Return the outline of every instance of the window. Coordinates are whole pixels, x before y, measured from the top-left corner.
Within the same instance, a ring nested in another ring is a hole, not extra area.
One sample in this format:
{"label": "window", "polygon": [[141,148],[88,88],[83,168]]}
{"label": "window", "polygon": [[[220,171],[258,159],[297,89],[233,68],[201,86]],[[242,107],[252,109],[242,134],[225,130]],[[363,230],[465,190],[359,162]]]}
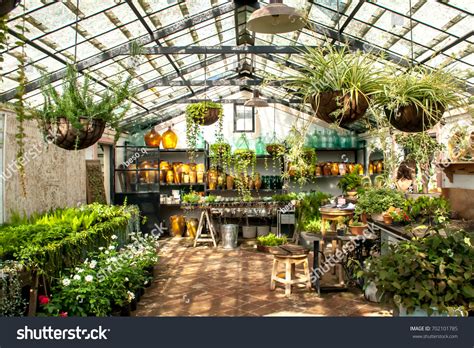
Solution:
{"label": "window", "polygon": [[234,132],[242,132],[251,133],[255,132],[255,107],[245,107],[244,105],[240,105],[234,104]]}

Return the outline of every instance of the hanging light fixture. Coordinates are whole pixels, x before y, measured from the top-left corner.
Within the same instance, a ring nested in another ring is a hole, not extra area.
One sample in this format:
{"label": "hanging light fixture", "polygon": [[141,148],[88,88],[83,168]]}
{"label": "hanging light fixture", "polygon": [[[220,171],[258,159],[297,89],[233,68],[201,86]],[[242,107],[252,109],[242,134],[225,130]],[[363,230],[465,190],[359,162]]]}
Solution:
{"label": "hanging light fixture", "polygon": [[249,21],[246,23],[249,30],[259,33],[271,34],[284,33],[294,31],[301,29],[305,26],[306,22],[302,14],[294,8],[283,4],[283,0],[270,0],[270,4],[253,12],[250,17]]}
{"label": "hanging light fixture", "polygon": [[253,93],[253,97],[245,102],[244,105],[244,106],[253,107],[268,107],[269,105],[265,99],[260,98],[259,91],[256,89],[254,89]]}

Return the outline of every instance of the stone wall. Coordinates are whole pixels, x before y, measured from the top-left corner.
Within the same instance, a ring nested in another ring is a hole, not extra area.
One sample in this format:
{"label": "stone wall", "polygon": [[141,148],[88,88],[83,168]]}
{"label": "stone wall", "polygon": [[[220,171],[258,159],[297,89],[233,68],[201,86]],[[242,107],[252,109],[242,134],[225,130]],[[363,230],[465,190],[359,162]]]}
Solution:
{"label": "stone wall", "polygon": [[35,121],[28,121],[25,125],[26,138],[25,143],[26,196],[23,196],[19,176],[15,168],[17,146],[15,137],[17,124],[15,113],[1,108],[0,113],[5,113],[4,153],[3,172],[4,192],[3,203],[4,221],[8,221],[12,212],[24,213],[28,214],[45,211],[53,208],[75,206],[79,203],[86,203],[86,184],[85,151],[67,151],[55,146],[45,143]]}

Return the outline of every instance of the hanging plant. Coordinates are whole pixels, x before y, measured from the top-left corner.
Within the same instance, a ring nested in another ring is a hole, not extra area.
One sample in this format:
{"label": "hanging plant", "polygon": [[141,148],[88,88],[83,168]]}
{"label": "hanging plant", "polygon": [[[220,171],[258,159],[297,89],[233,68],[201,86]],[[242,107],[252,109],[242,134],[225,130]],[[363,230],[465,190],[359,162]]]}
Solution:
{"label": "hanging plant", "polygon": [[186,109],[186,138],[188,150],[191,159],[194,159],[194,154],[197,148],[197,142],[200,130],[200,126],[206,126],[214,124],[215,122],[219,120],[221,129],[222,127],[222,121],[223,109],[221,104],[208,101],[197,103],[189,104]]}
{"label": "hanging plant", "polygon": [[365,113],[369,106],[371,97],[380,87],[380,71],[373,66],[374,59],[371,55],[358,52],[351,53],[346,46],[338,47],[329,44],[319,48],[306,47],[302,57],[305,63],[297,76],[290,77],[287,87],[296,90],[295,94],[302,97],[305,101],[309,102],[316,113],[317,117],[329,123],[335,123],[341,126],[345,126],[360,119]]}
{"label": "hanging plant", "polygon": [[234,168],[235,184],[239,193],[246,202],[251,195],[249,187],[251,178],[253,178],[255,174],[256,160],[256,154],[254,150],[246,149],[238,149],[234,151],[233,157],[234,163]]}
{"label": "hanging plant", "polygon": [[229,169],[232,164],[232,156],[231,147],[228,143],[224,142],[218,142],[210,145],[210,151],[209,156],[210,160],[210,164],[213,169],[222,168],[224,171]]}
{"label": "hanging plant", "polygon": [[462,91],[457,80],[451,72],[441,69],[435,69],[431,70],[423,67],[417,67],[401,74],[393,72],[387,74],[377,94],[377,104],[384,108],[387,117],[392,126],[404,132],[421,132],[429,129],[436,125],[441,119],[445,110],[450,106],[456,107],[461,105],[461,96]]}
{"label": "hanging plant", "polygon": [[134,95],[130,88],[131,82],[131,77],[127,78],[124,84],[113,83],[105,92],[100,95],[101,100],[97,101],[91,87],[90,77],[86,74],[83,83],[79,83],[78,73],[73,66],[68,66],[62,94],[57,91],[51,84],[42,87],[42,92],[45,100],[43,108],[38,114],[39,121],[46,136],[51,137],[56,145],[67,150],[79,150],[91,146],[99,140],[107,126],[115,130],[115,143],[120,136],[121,132],[120,122],[130,107],[129,99]]}

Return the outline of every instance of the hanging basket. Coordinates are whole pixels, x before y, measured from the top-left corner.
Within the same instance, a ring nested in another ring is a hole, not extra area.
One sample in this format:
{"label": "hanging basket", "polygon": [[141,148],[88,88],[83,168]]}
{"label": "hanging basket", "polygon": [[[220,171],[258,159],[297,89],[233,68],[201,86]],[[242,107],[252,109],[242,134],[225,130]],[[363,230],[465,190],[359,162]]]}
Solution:
{"label": "hanging basket", "polygon": [[389,110],[385,107],[385,112],[390,124],[399,130],[406,132],[421,132],[429,129],[436,125],[441,119],[445,110],[445,109],[440,103],[433,109],[431,115],[427,115],[426,112],[412,104],[400,107],[395,110]]}
{"label": "hanging basket", "polygon": [[266,150],[270,156],[275,157],[282,155],[285,150],[285,149],[284,145],[272,143],[274,144],[267,144],[266,146]]}
{"label": "hanging basket", "polygon": [[203,126],[208,126],[213,124],[218,121],[220,112],[220,108],[208,108],[206,113],[204,117],[204,119],[194,119],[195,122]]}
{"label": "hanging basket", "polygon": [[9,13],[10,12],[20,4],[20,0],[4,0],[0,1],[0,17],[1,17]]}
{"label": "hanging basket", "polygon": [[[365,113],[369,105],[367,98],[360,93],[358,93],[358,98],[350,98],[349,94],[344,95],[344,97],[340,91],[332,91],[328,92],[323,92],[313,96],[310,101],[312,107],[315,112],[317,117],[328,123],[336,123],[341,126],[345,126],[354,122],[361,118]],[[345,110],[341,114],[334,116],[332,114],[338,110]]]}
{"label": "hanging basket", "polygon": [[96,143],[101,137],[105,129],[106,123],[105,121],[96,119],[80,118],[80,122],[82,126],[82,129],[78,130],[64,117],[60,117],[53,123],[47,123],[44,129],[47,136],[54,140],[53,143],[59,147],[68,150],[79,150],[84,149]]}

